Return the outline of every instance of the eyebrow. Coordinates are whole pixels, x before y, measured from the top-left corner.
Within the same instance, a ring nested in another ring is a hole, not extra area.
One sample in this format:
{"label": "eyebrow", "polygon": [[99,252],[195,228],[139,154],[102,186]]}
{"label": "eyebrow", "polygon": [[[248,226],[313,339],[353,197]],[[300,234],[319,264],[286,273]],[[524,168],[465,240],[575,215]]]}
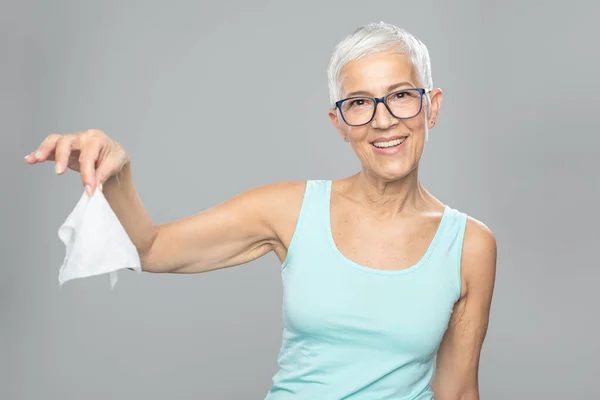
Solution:
{"label": "eyebrow", "polygon": [[[390,92],[401,87],[405,86],[414,87],[413,83],[407,82],[403,82],[397,83],[388,87],[388,92]],[[359,95],[372,96],[372,94],[366,91],[355,91],[347,94],[346,97],[350,97]]]}

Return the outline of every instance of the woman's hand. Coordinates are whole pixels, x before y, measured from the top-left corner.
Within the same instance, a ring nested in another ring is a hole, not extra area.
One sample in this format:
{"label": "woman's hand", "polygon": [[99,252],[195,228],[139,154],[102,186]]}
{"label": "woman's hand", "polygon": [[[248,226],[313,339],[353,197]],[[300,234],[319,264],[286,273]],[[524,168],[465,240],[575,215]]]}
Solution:
{"label": "woman's hand", "polygon": [[29,164],[34,164],[46,161],[54,161],[56,174],[63,175],[69,169],[79,172],[87,194],[92,195],[98,186],[102,191],[102,185],[110,178],[118,173],[130,160],[129,156],[119,144],[100,130],[91,129],[73,134],[51,134],[42,142],[38,149],[25,157],[25,161]]}

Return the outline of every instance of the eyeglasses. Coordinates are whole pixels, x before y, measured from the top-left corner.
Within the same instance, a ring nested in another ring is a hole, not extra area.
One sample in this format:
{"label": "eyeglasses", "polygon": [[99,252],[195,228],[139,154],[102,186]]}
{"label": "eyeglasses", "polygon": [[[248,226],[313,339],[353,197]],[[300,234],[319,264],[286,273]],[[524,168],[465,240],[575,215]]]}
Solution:
{"label": "eyeglasses", "polygon": [[421,112],[424,94],[431,91],[423,88],[409,88],[396,91],[379,98],[364,96],[355,96],[340,100],[335,103],[336,108],[338,108],[345,123],[351,126],[360,126],[365,125],[372,121],[375,115],[378,103],[383,103],[392,116],[398,119],[406,119],[413,118]]}

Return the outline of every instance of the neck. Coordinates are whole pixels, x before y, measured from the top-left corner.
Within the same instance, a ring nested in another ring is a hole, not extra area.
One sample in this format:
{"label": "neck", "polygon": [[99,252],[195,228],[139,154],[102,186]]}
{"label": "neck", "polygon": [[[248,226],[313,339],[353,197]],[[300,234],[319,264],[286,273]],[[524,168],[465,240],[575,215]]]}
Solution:
{"label": "neck", "polygon": [[377,213],[387,217],[391,217],[403,213],[409,213],[424,208],[430,197],[429,193],[422,186],[418,178],[418,166],[406,176],[400,179],[392,181],[380,179],[368,171],[363,170],[357,174],[351,177],[350,183],[348,189],[357,200],[377,211]]}

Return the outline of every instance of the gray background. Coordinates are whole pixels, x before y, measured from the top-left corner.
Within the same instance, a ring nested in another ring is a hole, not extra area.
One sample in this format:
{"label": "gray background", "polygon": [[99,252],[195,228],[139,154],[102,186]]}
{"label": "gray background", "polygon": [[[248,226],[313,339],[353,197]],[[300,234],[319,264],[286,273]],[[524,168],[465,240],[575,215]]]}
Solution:
{"label": "gray background", "polygon": [[240,267],[194,276],[122,273],[113,292],[107,276],[74,281],[59,288],[56,276],[65,251],[56,234],[83,191],[77,174],[56,178],[51,165],[28,167],[21,158],[49,134],[100,128],[118,140],[131,153],[137,189],[156,224],[197,212],[252,186],[279,180],[330,179],[354,173],[360,165],[328,121],[326,67],[334,45],[359,25],[383,20],[406,28],[427,43],[433,62],[434,84],[445,91],[441,115],[427,145],[421,168],[423,182],[439,199],[485,222],[496,234],[499,247],[497,284],[488,336],[483,350],[480,375],[482,400],[599,398],[600,325],[597,318],[599,265],[595,251],[599,243],[598,124],[598,2],[516,1],[301,1],[238,1],[233,2],[151,1],[3,1],[0,12],[2,157],[0,315],[0,399],[262,399],[269,389],[281,338],[281,289],[279,267],[274,254]]}

